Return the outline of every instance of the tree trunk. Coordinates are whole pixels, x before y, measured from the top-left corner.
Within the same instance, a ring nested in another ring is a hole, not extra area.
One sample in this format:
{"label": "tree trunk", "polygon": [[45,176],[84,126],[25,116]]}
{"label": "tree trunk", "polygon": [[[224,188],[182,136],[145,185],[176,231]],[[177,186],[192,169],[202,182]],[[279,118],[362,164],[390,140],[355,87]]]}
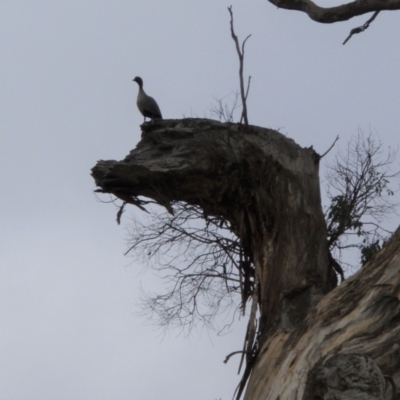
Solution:
{"label": "tree trunk", "polygon": [[[333,375],[332,368],[339,366],[347,372],[352,364],[358,366],[353,373],[359,373],[364,365],[367,382],[371,382],[370,371],[376,371],[375,387],[380,387],[383,394],[385,383],[377,366],[367,356],[372,357],[381,369],[391,374],[399,367],[397,361],[390,358],[398,351],[394,341],[399,315],[397,277],[385,262],[370,264],[354,277],[332,291],[336,284],[336,277],[329,262],[325,222],[322,214],[318,173],[319,157],[312,148],[303,148],[277,131],[251,126],[246,127],[200,119],[156,121],[142,125],[142,139],[134,150],[122,161],[100,161],[92,170],[92,174],[101,192],[112,193],[126,202],[142,207],[142,196],[152,199],[172,212],[171,202],[180,201],[201,206],[205,214],[219,217],[230,222],[232,231],[240,238],[242,247],[255,266],[257,289],[256,297],[260,308],[259,350],[251,366],[253,371],[247,388],[246,399],[327,399],[326,393],[343,389],[331,388],[329,381]],[[392,254],[393,243],[399,244],[394,238],[390,245],[379,257]],[[391,360],[391,367],[380,362],[385,353]],[[344,353],[361,353],[344,358],[336,355]],[[338,356],[332,366],[327,358],[332,355]],[[353,397],[360,399],[385,397]]]}
{"label": "tree trunk", "polygon": [[[392,399],[393,388],[382,378],[384,373],[387,377],[390,384],[391,378],[399,385],[400,380],[400,231],[398,229],[385,248],[358,272],[324,297],[317,306],[300,326],[289,331],[278,330],[264,342],[249,382],[245,400],[269,399],[347,399]],[[383,394],[388,390],[388,398]]]}

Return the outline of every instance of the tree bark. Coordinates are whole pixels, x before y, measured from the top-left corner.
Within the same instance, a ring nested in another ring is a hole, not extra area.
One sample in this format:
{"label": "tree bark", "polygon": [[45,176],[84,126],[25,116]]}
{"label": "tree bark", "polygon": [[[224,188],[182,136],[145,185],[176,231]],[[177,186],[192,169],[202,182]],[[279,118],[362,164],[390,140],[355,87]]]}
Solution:
{"label": "tree bark", "polygon": [[[393,388],[386,389],[387,383],[383,386],[383,374],[392,378],[398,387],[400,382],[400,273],[400,230],[397,231],[385,248],[358,272],[327,295],[310,314],[302,325],[290,331],[278,330],[266,340],[260,352],[249,383],[245,399],[249,400],[268,399],[372,399],[392,399],[390,395],[384,396],[385,390],[393,394]],[[364,357],[373,362],[380,368],[367,368],[360,360],[354,363],[354,358]],[[335,369],[342,378],[335,377]],[[345,377],[349,382],[342,382]]]}
{"label": "tree bark", "polygon": [[[311,148],[301,148],[292,140],[273,130],[252,126],[242,126],[201,119],[157,121],[142,125],[142,139],[123,161],[99,161],[91,171],[100,192],[113,194],[124,201],[142,207],[144,196],[173,211],[171,203],[181,201],[201,206],[205,214],[220,217],[229,222],[232,230],[240,239],[243,248],[254,264],[258,283],[258,300],[260,311],[260,329],[259,348],[245,398],[251,400],[352,398],[331,396],[339,391],[355,393],[351,379],[347,385],[332,386],[329,378],[343,374],[350,370],[354,373],[356,385],[363,379],[368,383],[355,389],[369,391],[368,382],[375,382],[379,387],[373,394],[385,392],[385,380],[379,370],[390,376],[399,370],[400,348],[398,343],[400,312],[399,301],[400,279],[398,272],[400,234],[396,235],[375,261],[371,262],[356,275],[334,290],[337,282],[328,257],[326,227],[321,205],[318,170],[320,156]],[[339,355],[353,353],[352,357],[344,358]],[[356,397],[361,399],[385,397]],[[332,365],[332,356],[338,357]]]}

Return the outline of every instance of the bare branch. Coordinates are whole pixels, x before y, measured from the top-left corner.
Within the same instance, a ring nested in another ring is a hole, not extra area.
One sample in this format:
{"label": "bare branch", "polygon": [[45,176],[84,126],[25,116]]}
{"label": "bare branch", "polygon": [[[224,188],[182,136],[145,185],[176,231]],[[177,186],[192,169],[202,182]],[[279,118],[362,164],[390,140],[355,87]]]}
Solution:
{"label": "bare branch", "polygon": [[117,214],[116,220],[118,224],[119,226],[120,224],[122,215],[124,211],[124,208],[126,204],[126,202],[123,202],[119,209],[119,210]]}
{"label": "bare branch", "polygon": [[352,35],[360,33],[366,30],[373,21],[376,18],[380,11],[376,11],[368,21],[363,25],[359,27],[352,29],[349,35],[343,43],[344,46],[348,41],[349,41],[352,36]]}
{"label": "bare branch", "polygon": [[267,0],[279,8],[281,8],[300,11],[305,13],[314,21],[322,23],[332,23],[346,21],[354,17],[362,15],[367,13],[387,10],[391,11],[400,9],[400,0],[367,0],[356,0],[349,3],[333,7],[323,7],[316,5],[312,0]]}
{"label": "bare branch", "polygon": [[[246,37],[242,43],[241,50],[240,47],[238,38],[235,33],[233,23],[233,16],[232,5],[228,9],[230,16],[230,20],[231,36],[235,43],[240,65],[239,68],[240,90],[241,97],[242,103],[242,113],[240,123],[244,120],[244,124],[248,127],[247,103],[246,103],[249,87],[247,87],[247,92],[245,91],[243,74],[244,56],[245,43],[251,36],[251,34]],[[250,85],[250,79],[249,82]]]}
{"label": "bare branch", "polygon": [[[129,231],[131,245],[127,252],[134,251],[136,258],[156,269],[167,283],[166,290],[163,294],[142,292],[143,314],[156,317],[157,325],[162,327],[177,326],[189,332],[199,321],[207,327],[212,328],[214,317],[224,312],[228,316],[233,309],[235,313],[238,307],[244,309],[245,303],[251,296],[254,289],[251,283],[254,267],[241,261],[243,252],[239,239],[230,232],[230,227],[219,218],[205,216],[202,208],[178,202],[174,204],[175,215],[153,213],[145,223],[135,219]],[[243,300],[241,304],[239,294]]]}
{"label": "bare branch", "polygon": [[339,139],[339,135],[338,135],[332,144],[327,151],[320,156],[320,160],[321,159],[331,151],[331,150]]}
{"label": "bare branch", "polygon": [[235,110],[239,107],[238,104],[239,92],[235,91],[237,92],[233,92],[234,98],[230,106],[225,102],[222,101],[229,96],[228,95],[222,98],[218,98],[214,97],[215,102],[216,101],[217,105],[212,107],[210,110],[212,115],[217,117],[219,121],[228,122],[232,124]]}
{"label": "bare branch", "polygon": [[246,92],[245,99],[247,100],[248,95],[250,87],[251,77],[252,76],[249,76],[248,81]]}
{"label": "bare branch", "polygon": [[237,354],[243,354],[243,353],[242,349],[241,351],[238,351],[232,352],[226,356],[225,360],[223,362],[226,364],[232,356],[236,355]]}

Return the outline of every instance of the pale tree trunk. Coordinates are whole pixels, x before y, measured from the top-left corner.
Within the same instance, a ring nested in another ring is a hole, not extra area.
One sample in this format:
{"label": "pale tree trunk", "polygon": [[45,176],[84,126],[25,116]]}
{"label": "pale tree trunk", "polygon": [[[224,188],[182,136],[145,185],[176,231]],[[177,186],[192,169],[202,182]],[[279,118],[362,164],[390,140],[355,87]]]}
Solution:
{"label": "pale tree trunk", "polygon": [[345,400],[368,399],[391,399],[393,392],[391,378],[399,384],[400,378],[400,230],[398,230],[384,249],[358,272],[324,297],[317,306],[300,326],[291,330],[278,329],[263,343],[249,383],[245,399],[249,400],[270,399],[339,399]]}
{"label": "pale tree trunk", "polygon": [[[376,372],[375,386],[383,393],[386,382],[379,369],[390,376],[397,373],[400,358],[398,349],[399,295],[398,270],[395,266],[398,241],[394,240],[380,254],[378,260],[371,263],[354,277],[335,289],[337,282],[328,257],[326,228],[321,206],[318,170],[319,157],[312,148],[301,148],[292,140],[273,130],[250,126],[246,127],[199,119],[158,121],[143,125],[142,139],[134,150],[122,161],[99,161],[91,172],[100,191],[113,194],[126,202],[141,206],[139,195],[152,199],[172,212],[171,202],[180,201],[201,206],[206,214],[220,217],[229,222],[234,233],[240,238],[242,247],[254,265],[258,284],[256,296],[260,312],[258,351],[248,366],[251,374],[245,396],[246,400],[321,399],[376,399],[385,397],[325,397],[337,390],[347,393],[348,387],[332,388],[329,384],[334,368],[340,366],[348,372],[351,365],[358,367],[351,370],[356,378],[364,366],[370,383],[371,379],[368,373]],[[359,355],[332,358],[324,364],[328,357],[346,353],[359,353]],[[361,386],[365,393],[372,393],[368,385]]]}

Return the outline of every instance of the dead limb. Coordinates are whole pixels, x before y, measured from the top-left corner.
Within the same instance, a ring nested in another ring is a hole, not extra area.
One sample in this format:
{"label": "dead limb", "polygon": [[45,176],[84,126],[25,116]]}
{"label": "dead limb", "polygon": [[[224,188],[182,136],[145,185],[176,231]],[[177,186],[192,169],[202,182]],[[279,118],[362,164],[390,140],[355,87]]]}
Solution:
{"label": "dead limb", "polygon": [[343,43],[344,46],[348,41],[349,41],[352,36],[352,35],[360,33],[366,30],[373,21],[376,18],[380,11],[376,11],[368,21],[363,25],[359,27],[354,28],[351,30],[349,35]]}
{"label": "dead limb", "polygon": [[400,0],[371,0],[367,1],[363,0],[355,0],[347,3],[332,7],[322,7],[309,0],[267,0],[277,7],[289,10],[297,10],[305,13],[314,21],[322,23],[333,23],[350,20],[351,18],[373,12],[400,10]]}
{"label": "dead limb", "polygon": [[226,356],[225,360],[223,362],[226,364],[232,356],[236,355],[237,354],[242,354],[243,352],[241,349],[240,351],[236,351],[232,352]]}
{"label": "dead limb", "polygon": [[127,203],[125,202],[123,202],[117,214],[116,220],[118,224],[119,225],[120,225],[121,219],[121,217],[124,211],[124,208]]}
{"label": "dead limb", "polygon": [[244,41],[242,42],[242,46],[240,47],[239,41],[237,36],[234,31],[233,22],[233,18],[232,5],[228,9],[231,18],[230,19],[231,35],[235,43],[240,65],[239,68],[240,90],[241,97],[242,103],[242,113],[240,123],[244,120],[244,123],[247,127],[248,125],[247,104],[246,103],[249,90],[250,82],[251,77],[249,77],[248,85],[246,91],[244,85],[243,73],[244,55],[244,50],[246,41],[250,38],[251,35],[248,35]]}
{"label": "dead limb", "polygon": [[339,139],[339,135],[338,135],[331,146],[329,148],[325,153],[320,156],[320,160],[321,159],[331,151],[331,150]]}

